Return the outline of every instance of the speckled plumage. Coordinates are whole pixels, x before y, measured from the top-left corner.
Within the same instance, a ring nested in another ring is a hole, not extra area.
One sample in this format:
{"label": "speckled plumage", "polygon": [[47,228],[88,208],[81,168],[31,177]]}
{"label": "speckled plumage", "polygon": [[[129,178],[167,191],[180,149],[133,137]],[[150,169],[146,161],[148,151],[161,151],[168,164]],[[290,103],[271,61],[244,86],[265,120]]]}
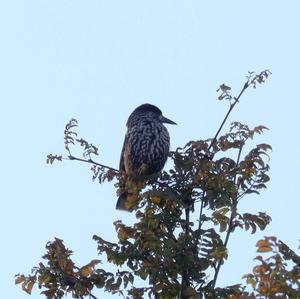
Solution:
{"label": "speckled plumage", "polygon": [[[169,153],[170,141],[169,133],[163,123],[175,124],[174,122],[164,117],[160,109],[153,105],[149,104],[143,104],[135,109],[131,114],[127,122],[127,130],[121,154],[119,169],[127,177],[132,178],[140,176],[147,176],[153,174],[162,170],[166,162]],[[124,206],[126,199],[126,192],[122,193],[118,200],[116,208],[119,209],[125,209]]]}

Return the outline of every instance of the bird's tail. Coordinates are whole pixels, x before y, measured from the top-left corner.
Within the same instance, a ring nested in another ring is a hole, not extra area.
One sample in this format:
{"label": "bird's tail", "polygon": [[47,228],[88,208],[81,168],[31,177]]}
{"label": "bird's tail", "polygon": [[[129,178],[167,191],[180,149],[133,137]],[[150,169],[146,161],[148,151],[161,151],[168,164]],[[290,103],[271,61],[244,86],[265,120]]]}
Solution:
{"label": "bird's tail", "polygon": [[131,212],[137,207],[137,204],[140,198],[139,194],[137,193],[138,194],[129,193],[128,191],[124,191],[119,195],[118,200],[116,205],[116,209]]}
{"label": "bird's tail", "polygon": [[119,210],[130,211],[131,209],[126,208],[126,202],[128,193],[125,190],[123,193],[122,192],[118,198],[117,204],[116,205],[116,209]]}
{"label": "bird's tail", "polygon": [[121,210],[129,211],[130,212],[134,210],[138,205],[139,200],[141,199],[140,195],[140,191],[145,187],[146,181],[145,179],[135,180],[129,179],[125,180],[121,180],[119,183],[119,187],[117,191],[118,199],[116,206],[116,209]]}

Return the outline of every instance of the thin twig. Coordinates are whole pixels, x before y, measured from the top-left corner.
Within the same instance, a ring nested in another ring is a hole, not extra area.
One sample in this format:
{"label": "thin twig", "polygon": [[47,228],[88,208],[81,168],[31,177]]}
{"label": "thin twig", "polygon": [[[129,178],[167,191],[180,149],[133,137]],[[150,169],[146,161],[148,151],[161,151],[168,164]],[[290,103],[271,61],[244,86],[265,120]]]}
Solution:
{"label": "thin twig", "polygon": [[[202,218],[204,205],[204,201],[202,200],[201,200],[201,204],[199,216],[198,231],[198,233],[196,235],[196,239],[195,246],[197,246],[201,235],[200,230],[201,232],[201,228],[203,223]],[[203,194],[202,199],[204,196]]]}
{"label": "thin twig", "polygon": [[201,221],[202,216],[203,214],[204,202],[205,201],[201,200],[201,204],[199,216],[199,220],[198,229],[199,233],[198,233],[196,245],[198,243],[200,235],[200,231],[202,226],[203,221]]}
{"label": "thin twig", "polygon": [[[239,150],[236,163],[235,167],[237,168],[240,162],[241,155],[244,145],[244,143],[242,143],[239,149]],[[237,172],[235,172],[234,181],[235,186],[237,182],[237,180],[236,182],[237,178]]]}
{"label": "thin twig", "polygon": [[[230,103],[230,107],[221,124],[215,135],[208,148],[208,152],[210,151],[212,147],[215,143],[218,137],[218,136],[226,122],[231,112],[235,106],[239,101],[240,98],[245,91],[250,85],[249,80],[251,79],[249,78],[248,78],[238,96],[234,98],[234,102],[232,103]],[[200,236],[200,231],[202,224],[201,220],[203,212],[203,201],[205,194],[205,190],[202,195],[201,206],[199,216],[199,223],[198,227],[199,231],[199,236],[196,243],[197,244],[199,240]]]}
{"label": "thin twig", "polygon": [[[233,200],[231,209],[231,213],[229,221],[228,228],[225,238],[224,243],[225,248],[227,248],[228,243],[230,235],[232,231],[232,227],[233,221],[235,217],[237,204],[238,203],[237,198],[238,195],[236,190],[236,192],[234,198],[231,200]],[[214,288],[216,284],[218,276],[222,263],[223,260],[220,260],[217,265],[215,271],[215,273],[212,286]],[[244,144],[241,144],[238,154],[236,163],[236,167],[238,167],[238,163],[239,164],[242,151]],[[236,185],[237,176],[237,172],[236,171],[234,178],[234,184]]]}
{"label": "thin twig", "polygon": [[119,173],[119,170],[116,169],[112,167],[104,165],[94,161],[95,160],[89,159],[88,160],[80,158],[70,155],[68,157],[69,160],[75,160],[88,163],[96,165],[113,171]]}
{"label": "thin twig", "polygon": [[90,292],[88,292],[90,297],[94,299],[99,299],[95,296]]}
{"label": "thin twig", "polygon": [[253,181],[244,192],[239,195],[238,194],[237,201],[239,201],[246,195],[249,190],[251,190],[254,185],[257,181],[256,182],[257,175]]}
{"label": "thin twig", "polygon": [[218,136],[227,120],[231,112],[237,103],[244,92],[249,86],[249,78],[246,83],[244,85],[241,91],[238,96],[234,98],[234,102],[230,104],[230,107],[217,132],[208,148],[208,151],[210,151],[210,150],[216,141]]}
{"label": "thin twig", "polygon": [[[216,141],[219,134],[222,129],[235,105],[236,105],[242,95],[245,91],[251,84],[255,86],[255,81],[261,76],[263,72],[261,74],[257,75],[253,78],[249,77],[238,96],[234,98],[234,102],[230,104],[230,107],[222,123],[219,128],[208,149],[209,150],[210,150]],[[236,194],[232,204],[231,212],[228,229],[224,242],[224,245],[226,249],[228,244],[228,243],[230,235],[232,231],[232,226],[234,218],[235,218],[236,208],[238,201],[238,194]],[[222,263],[220,260],[216,268],[212,286],[213,288],[215,287],[218,276]],[[243,148],[243,144],[242,144],[239,150],[238,156],[237,158],[236,167],[238,166],[240,159],[241,153]],[[236,172],[234,179],[234,183],[236,184],[237,174]]]}
{"label": "thin twig", "polygon": [[[181,294],[180,298],[182,299],[187,298],[187,297],[183,295],[183,293],[184,289],[190,286],[190,282],[189,277],[190,277],[189,272],[189,270],[187,266],[186,265],[182,271],[181,277],[182,275],[181,290]],[[185,233],[185,235],[187,238],[189,234],[190,216],[190,205],[191,197],[190,199],[191,194],[191,192],[189,198],[188,196],[187,206],[185,209],[185,225],[184,229]],[[184,247],[184,251],[186,251],[188,248],[189,247]]]}
{"label": "thin twig", "polygon": [[124,295],[122,290],[118,292],[124,299],[126,299],[125,295]]}
{"label": "thin twig", "polygon": [[202,216],[203,214],[204,202],[202,199],[201,204],[199,216],[199,221],[198,228],[199,232],[202,226],[203,221],[201,221]]}

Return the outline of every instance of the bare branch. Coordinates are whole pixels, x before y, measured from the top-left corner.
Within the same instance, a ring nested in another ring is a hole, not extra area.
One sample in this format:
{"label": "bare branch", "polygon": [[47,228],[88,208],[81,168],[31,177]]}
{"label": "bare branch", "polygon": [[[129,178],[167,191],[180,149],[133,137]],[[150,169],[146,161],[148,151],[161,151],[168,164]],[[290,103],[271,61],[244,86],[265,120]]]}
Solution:
{"label": "bare branch", "polygon": [[[235,106],[239,101],[239,100],[248,87],[252,85],[255,89],[257,84],[261,84],[265,82],[265,79],[272,73],[268,70],[265,70],[255,76],[253,72],[249,72],[249,75],[247,76],[247,80],[244,85],[242,89],[237,97],[233,97],[229,96],[228,100],[234,100],[230,105],[229,109],[222,122],[210,145],[208,149],[208,151],[210,150],[216,141],[218,136],[227,120],[230,114]],[[222,89],[223,83],[220,87],[220,88],[224,93],[224,86]],[[230,90],[230,88],[226,86],[226,92]]]}
{"label": "bare branch", "polygon": [[84,159],[80,158],[70,155],[69,155],[67,159],[70,160],[74,160],[82,162],[88,163],[99,166],[103,168],[104,168],[114,171],[114,172],[119,173],[119,170],[116,169],[112,167],[93,161],[95,160],[89,159]]}
{"label": "bare branch", "polygon": [[99,299],[91,293],[92,292],[89,292],[89,296],[94,299]]}

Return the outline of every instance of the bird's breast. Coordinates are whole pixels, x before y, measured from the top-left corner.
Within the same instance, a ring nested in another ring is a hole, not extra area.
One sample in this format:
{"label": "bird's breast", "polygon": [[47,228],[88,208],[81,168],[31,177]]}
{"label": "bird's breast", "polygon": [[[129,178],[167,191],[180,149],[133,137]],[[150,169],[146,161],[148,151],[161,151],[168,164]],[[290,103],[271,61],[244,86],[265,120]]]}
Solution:
{"label": "bird's breast", "polygon": [[135,126],[129,129],[126,136],[127,140],[125,147],[124,155],[125,169],[127,173],[131,173],[137,171],[142,165],[146,165],[148,174],[152,174],[161,170],[166,162],[169,150],[170,140],[168,132],[166,128],[162,124],[158,125],[154,124],[145,122],[145,123]]}

